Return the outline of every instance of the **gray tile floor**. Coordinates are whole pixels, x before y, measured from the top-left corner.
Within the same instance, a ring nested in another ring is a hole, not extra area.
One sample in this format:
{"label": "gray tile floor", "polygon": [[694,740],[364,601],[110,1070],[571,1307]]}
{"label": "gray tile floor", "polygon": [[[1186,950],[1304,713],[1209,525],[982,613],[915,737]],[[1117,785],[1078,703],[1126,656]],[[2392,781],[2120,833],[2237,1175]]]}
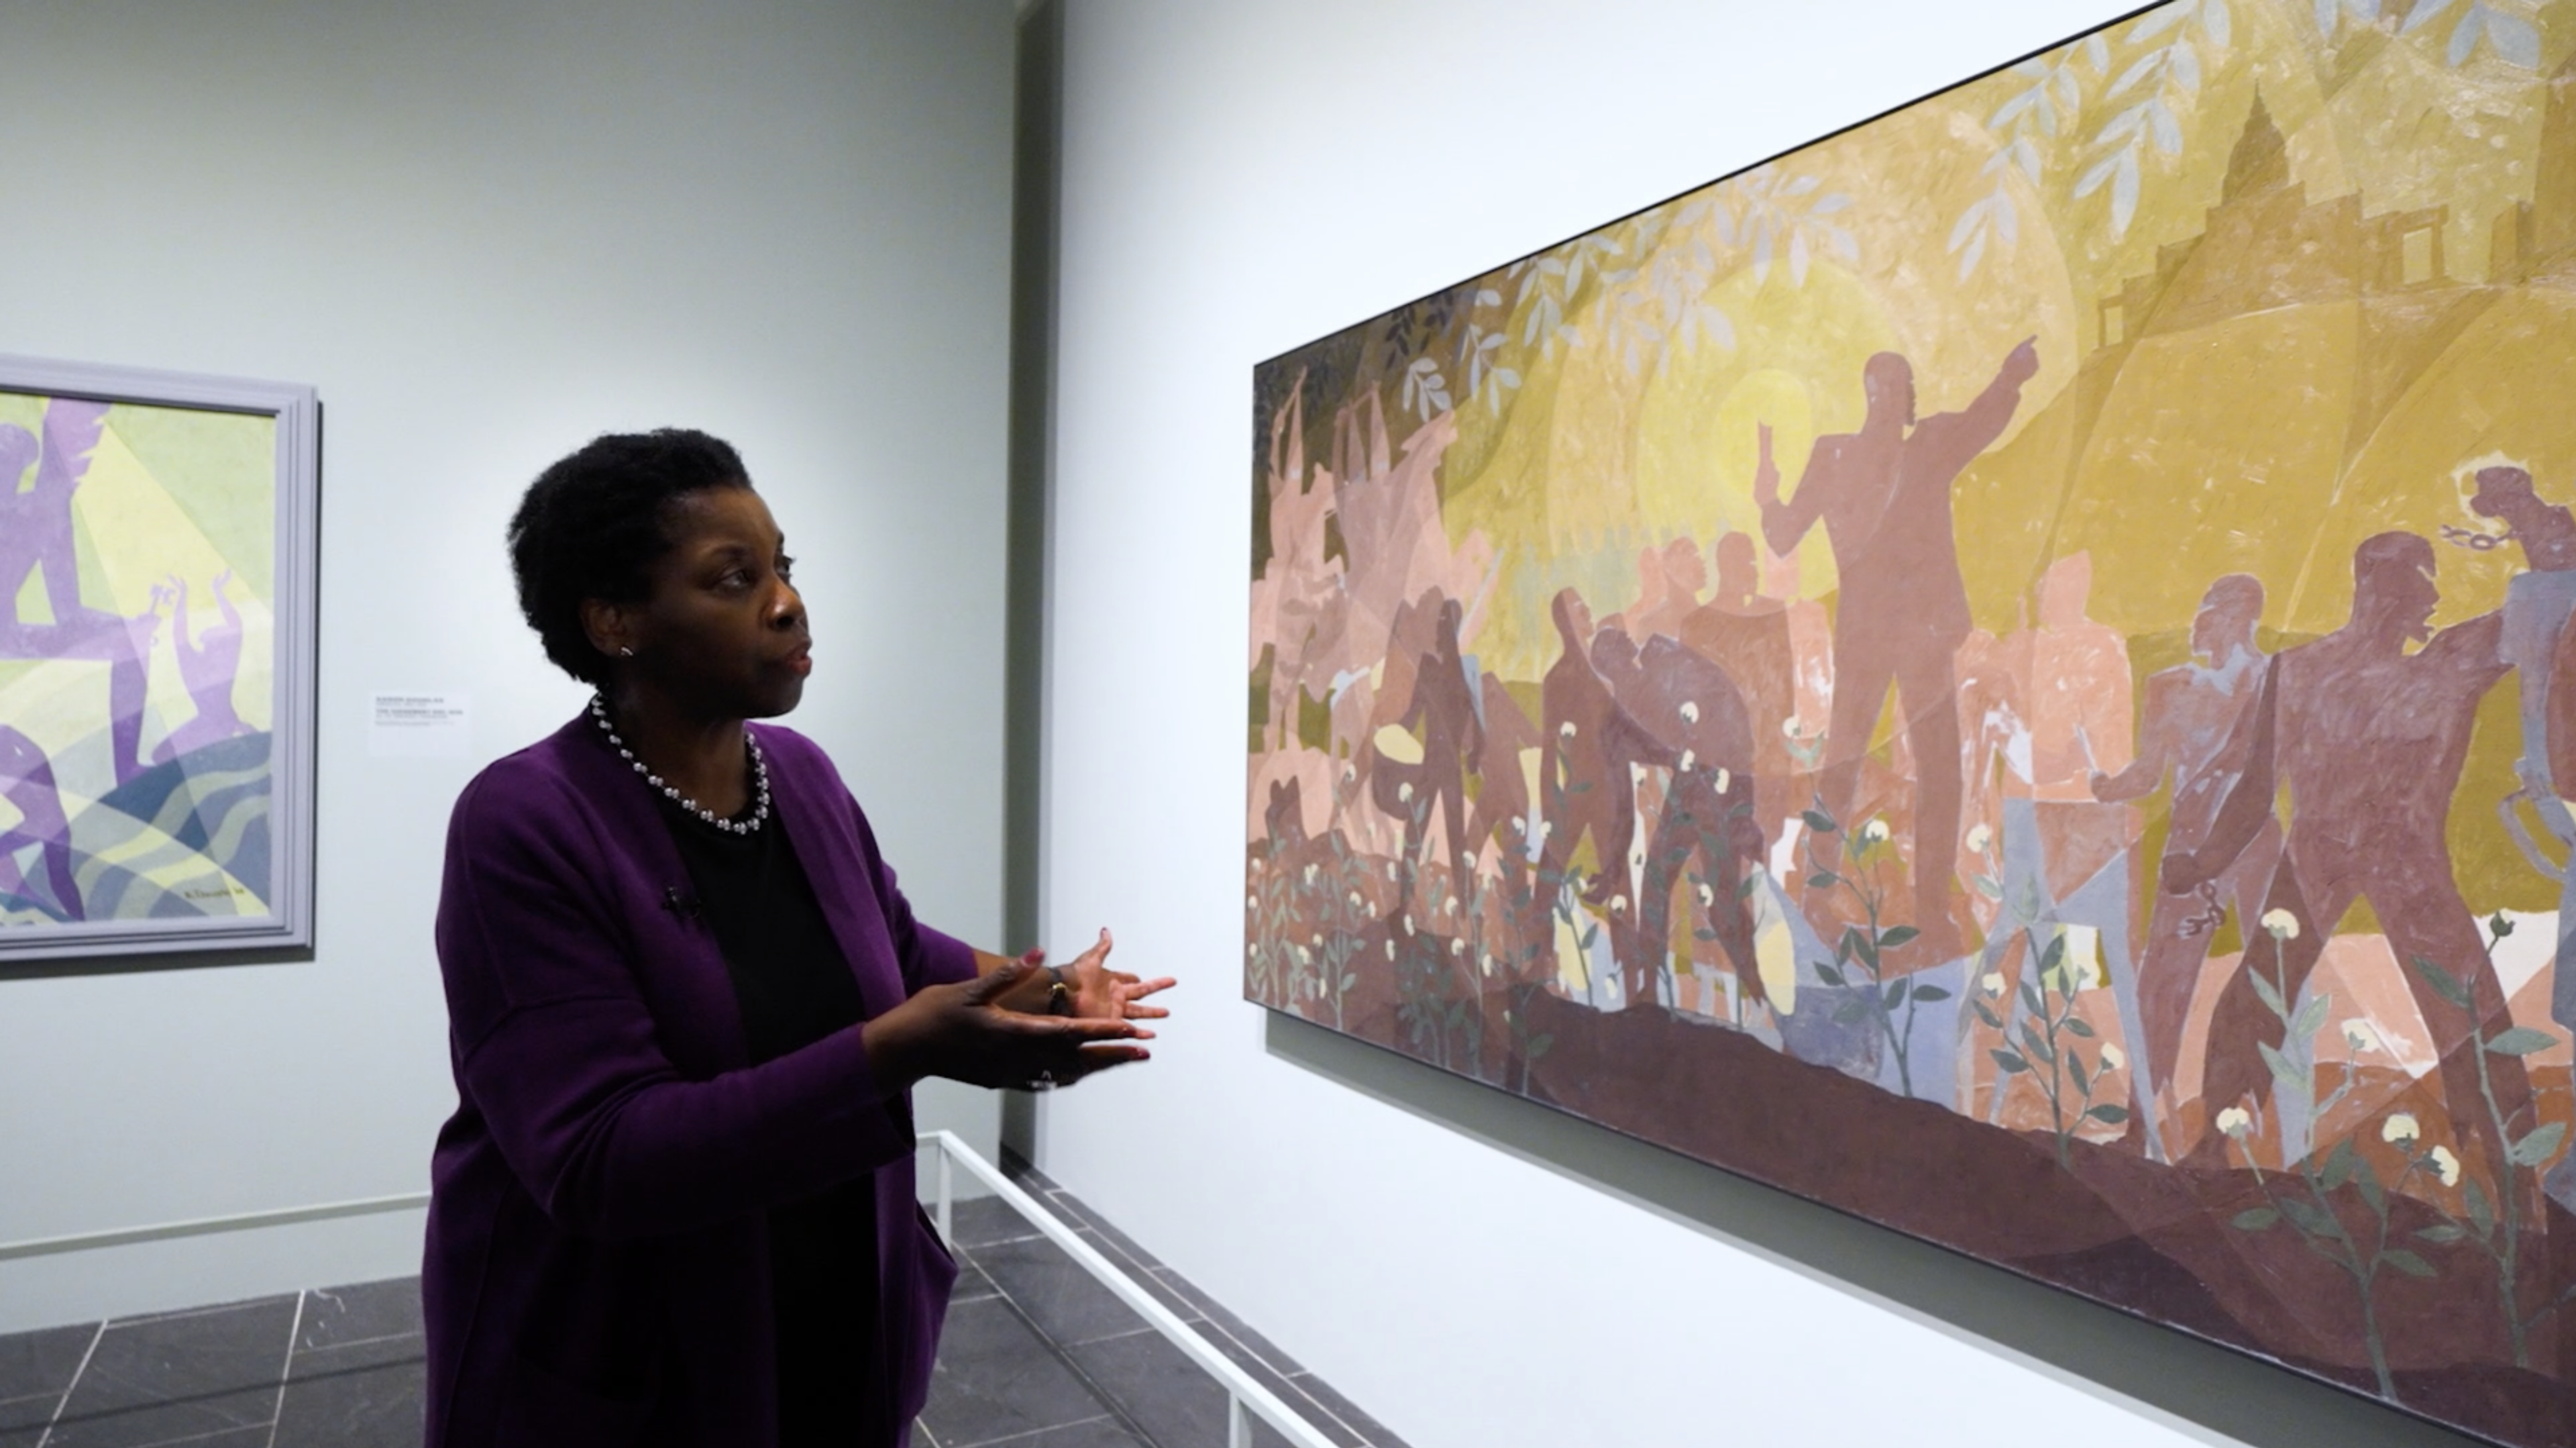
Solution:
{"label": "gray tile floor", "polygon": [[420,1442],[423,1355],[417,1279],[396,1280],[0,1337],[0,1448],[138,1448],[166,1443],[202,1448],[365,1448]]}
{"label": "gray tile floor", "polygon": [[[0,1337],[0,1448],[416,1448],[420,1442],[424,1363],[417,1278],[408,1278]],[[1223,1448],[1226,1398],[1220,1386],[1013,1211],[991,1198],[958,1204],[954,1222],[961,1269],[917,1446],[939,1448]],[[1018,1165],[1020,1183],[1343,1448],[1404,1448],[1396,1438],[1043,1176]],[[1262,1424],[1254,1441],[1275,1447],[1285,1441]]]}

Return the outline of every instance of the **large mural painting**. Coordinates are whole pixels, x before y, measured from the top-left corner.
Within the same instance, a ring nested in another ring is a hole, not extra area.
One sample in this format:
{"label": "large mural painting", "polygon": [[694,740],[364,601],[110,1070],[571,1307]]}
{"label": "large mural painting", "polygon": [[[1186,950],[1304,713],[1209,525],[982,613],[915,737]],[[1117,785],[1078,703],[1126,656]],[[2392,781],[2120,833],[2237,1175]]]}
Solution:
{"label": "large mural painting", "polygon": [[2576,409],[2576,4],[2475,0],[2178,0],[1302,347],[1255,373],[1246,991],[1254,1000],[2504,1443],[2576,1442],[2576,1163],[2570,1163],[2570,1023],[2576,1023]]}

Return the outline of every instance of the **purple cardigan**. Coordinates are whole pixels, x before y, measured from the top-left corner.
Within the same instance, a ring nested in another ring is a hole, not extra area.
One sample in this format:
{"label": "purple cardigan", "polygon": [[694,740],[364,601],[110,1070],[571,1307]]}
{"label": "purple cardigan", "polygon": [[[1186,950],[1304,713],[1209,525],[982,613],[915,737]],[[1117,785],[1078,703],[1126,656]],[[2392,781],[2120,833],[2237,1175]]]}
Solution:
{"label": "purple cardigan", "polygon": [[[710,928],[667,903],[690,882],[653,796],[584,718],[485,769],[464,791],[451,818],[436,937],[450,1015],[451,1060],[461,1102],[437,1138],[423,1283],[428,1359],[427,1442],[434,1448],[639,1444],[761,1448],[776,1439],[772,1316],[764,1209],[873,1172],[880,1290],[875,1360],[856,1366],[895,1415],[869,1441],[901,1443],[923,1402],[955,1268],[915,1204],[910,1101],[873,1081],[857,1027],[751,1069],[731,981]],[[754,726],[770,767],[776,827],[786,829],[874,1018],[926,984],[973,978],[976,956],[965,944],[915,922],[860,808],[818,746],[782,727]]]}

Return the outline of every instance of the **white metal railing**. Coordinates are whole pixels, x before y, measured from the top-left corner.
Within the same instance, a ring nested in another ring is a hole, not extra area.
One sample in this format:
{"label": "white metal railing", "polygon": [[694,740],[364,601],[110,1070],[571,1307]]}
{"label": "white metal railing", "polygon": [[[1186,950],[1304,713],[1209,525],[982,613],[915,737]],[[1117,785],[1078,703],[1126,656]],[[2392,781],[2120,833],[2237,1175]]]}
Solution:
{"label": "white metal railing", "polygon": [[429,1194],[420,1192],[188,1220],[0,1243],[0,1261],[129,1245],[148,1242],[422,1208],[428,1206]]}
{"label": "white metal railing", "polygon": [[1299,1448],[1334,1448],[1333,1442],[1194,1330],[1166,1306],[954,1134],[945,1130],[921,1133],[919,1143],[938,1149],[933,1215],[943,1237],[953,1241],[953,1165],[962,1165],[1223,1386],[1229,1395],[1228,1448],[1251,1448],[1253,1417],[1258,1416]]}
{"label": "white metal railing", "polygon": [[[919,1144],[937,1149],[934,1215],[942,1237],[953,1241],[954,1167],[963,1166],[1224,1387],[1229,1396],[1228,1448],[1250,1448],[1253,1416],[1267,1422],[1298,1448],[1334,1448],[1332,1441],[1186,1324],[1168,1308],[954,1134],[943,1130],[920,1134]],[[430,1201],[427,1192],[386,1196],[0,1243],[0,1262],[165,1240],[423,1208]]]}

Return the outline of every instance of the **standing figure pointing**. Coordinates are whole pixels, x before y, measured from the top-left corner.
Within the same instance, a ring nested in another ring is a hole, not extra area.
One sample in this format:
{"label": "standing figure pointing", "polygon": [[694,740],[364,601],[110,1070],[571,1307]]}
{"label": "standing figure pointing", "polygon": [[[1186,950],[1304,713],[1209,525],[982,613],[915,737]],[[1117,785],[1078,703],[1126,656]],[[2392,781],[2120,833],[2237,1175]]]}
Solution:
{"label": "standing figure pointing", "polygon": [[1833,635],[1835,684],[1822,783],[1825,810],[1846,823],[1858,788],[1860,769],[1891,683],[1896,690],[1918,778],[1911,859],[1916,898],[1915,926],[1937,959],[1956,953],[1959,942],[1947,908],[1963,788],[1952,657],[1971,632],[1971,620],[1954,537],[1950,490],[1960,471],[1999,437],[2017,408],[2021,388],[2038,370],[2034,338],[2010,351],[1992,382],[1963,410],[1916,420],[1913,369],[1900,353],[1876,353],[1863,367],[1867,412],[1859,432],[1818,437],[1794,497],[1782,501],[1769,426],[1763,424],[1754,490],[1769,548],[1786,556],[1821,517],[1835,557],[1839,592]]}

